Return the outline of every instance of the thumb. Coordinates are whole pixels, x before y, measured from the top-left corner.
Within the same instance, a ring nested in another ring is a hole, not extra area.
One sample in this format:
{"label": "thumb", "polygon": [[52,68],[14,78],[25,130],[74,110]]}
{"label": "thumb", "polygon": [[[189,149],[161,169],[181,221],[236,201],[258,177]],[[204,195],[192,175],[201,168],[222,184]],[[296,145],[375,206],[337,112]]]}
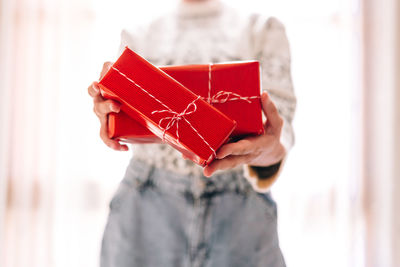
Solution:
{"label": "thumb", "polygon": [[106,74],[113,64],[114,63],[107,61],[109,62],[104,62],[101,73],[100,74],[100,80],[102,79],[105,74]]}
{"label": "thumb", "polygon": [[278,132],[281,131],[283,124],[283,120],[279,113],[277,108],[275,104],[273,102],[269,95],[265,90],[261,95],[261,99],[263,111],[267,119],[267,122],[274,131],[274,132]]}

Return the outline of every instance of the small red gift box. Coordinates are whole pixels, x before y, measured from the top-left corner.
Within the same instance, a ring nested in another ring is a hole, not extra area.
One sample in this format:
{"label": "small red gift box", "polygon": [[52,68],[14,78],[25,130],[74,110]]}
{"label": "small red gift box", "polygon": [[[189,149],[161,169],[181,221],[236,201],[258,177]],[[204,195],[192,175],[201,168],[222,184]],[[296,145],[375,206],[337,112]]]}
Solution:
{"label": "small red gift box", "polygon": [[[260,84],[259,63],[256,61],[249,61],[245,62],[239,62],[199,65],[173,66],[161,67],[162,70],[181,83],[194,93],[201,96],[205,100],[214,106],[229,117],[237,122],[237,126],[231,136],[237,138],[249,135],[255,135],[262,134],[264,130],[262,122],[262,118],[260,98]],[[119,140],[131,143],[154,143],[162,141],[138,123],[122,112],[115,114],[110,114],[109,119],[109,137]]]}
{"label": "small red gift box", "polygon": [[187,157],[191,159],[196,163],[203,166],[208,164],[214,159],[216,150],[225,143],[237,124],[221,112],[210,105],[167,74],[138,55],[127,47],[123,53],[99,82],[100,87],[106,96],[121,103],[121,110],[151,131],[154,134],[180,151]]}

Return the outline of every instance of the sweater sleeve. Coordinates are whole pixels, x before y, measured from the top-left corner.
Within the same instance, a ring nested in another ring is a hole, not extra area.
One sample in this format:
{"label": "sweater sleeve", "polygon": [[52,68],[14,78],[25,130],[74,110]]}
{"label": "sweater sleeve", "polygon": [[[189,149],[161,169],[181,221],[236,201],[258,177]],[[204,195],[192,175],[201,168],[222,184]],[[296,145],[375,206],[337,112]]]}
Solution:
{"label": "sweater sleeve", "polygon": [[[292,123],[296,106],[296,98],[294,93],[291,75],[291,61],[289,44],[285,29],[282,23],[275,18],[271,17],[267,19],[258,16],[253,19],[252,45],[254,53],[254,58],[260,62],[261,70],[262,89],[267,91],[276,105],[278,110],[284,121],[281,137],[281,141],[287,154],[294,144],[294,133]],[[257,168],[250,166],[245,166],[245,175],[254,188],[258,192],[267,192],[278,177],[284,164],[284,160],[276,166],[270,166],[262,168]]]}

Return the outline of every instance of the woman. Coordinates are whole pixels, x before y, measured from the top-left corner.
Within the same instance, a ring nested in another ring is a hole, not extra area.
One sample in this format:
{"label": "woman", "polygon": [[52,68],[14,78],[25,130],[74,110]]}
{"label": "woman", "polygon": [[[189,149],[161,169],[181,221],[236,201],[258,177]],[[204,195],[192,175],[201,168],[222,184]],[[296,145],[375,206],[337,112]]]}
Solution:
{"label": "woman", "polygon": [[[290,56],[288,43],[283,25],[275,18],[265,18],[259,15],[243,15],[216,0],[182,0],[175,11],[156,20],[140,29],[122,31],[121,49],[128,46],[156,65],[204,64],[226,61],[255,59],[260,61],[262,69],[262,88],[268,92],[263,92],[261,100],[264,114],[269,119],[265,126],[265,134],[222,146],[217,152],[217,159],[204,169],[183,158],[180,153],[165,144],[135,145],[134,154],[118,190],[110,204],[110,213],[103,239],[101,258],[101,266],[174,266],[241,266],[285,266],[278,242],[276,219],[276,206],[269,193],[270,186],[277,179],[283,161],[294,142],[294,137],[291,125],[296,101],[293,91],[290,73]],[[87,88],[94,101],[94,110],[101,123],[101,137],[105,144],[116,150],[128,150],[127,146],[107,137],[107,113],[120,111],[119,103],[101,98],[97,81]],[[105,63],[101,76],[107,71],[111,63]]]}

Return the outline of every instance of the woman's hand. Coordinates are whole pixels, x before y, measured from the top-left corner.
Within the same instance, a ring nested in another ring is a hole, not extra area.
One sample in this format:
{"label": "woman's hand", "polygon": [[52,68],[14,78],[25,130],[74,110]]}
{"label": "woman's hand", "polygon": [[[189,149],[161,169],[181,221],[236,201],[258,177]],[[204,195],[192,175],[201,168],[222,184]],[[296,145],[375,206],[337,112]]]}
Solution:
{"label": "woman's hand", "polygon": [[240,165],[245,164],[256,166],[269,166],[277,163],[283,159],[286,153],[284,146],[280,142],[281,133],[283,125],[283,119],[280,115],[275,105],[272,101],[267,92],[263,92],[261,98],[263,111],[268,121],[264,124],[265,132],[263,135],[255,136],[246,138],[234,143],[229,143],[224,145],[218,150],[216,159],[209,165],[204,168],[203,172],[205,176],[209,177],[216,171],[230,169]]}
{"label": "woman's hand", "polygon": [[[93,111],[98,116],[101,125],[100,130],[100,136],[104,143],[109,147],[115,150],[122,151],[127,151],[129,146],[121,144],[117,141],[109,138],[108,135],[108,123],[107,125],[108,118],[108,114],[111,112],[119,113],[120,109],[120,105],[118,102],[111,100],[106,100],[102,97],[99,86],[98,87],[98,82],[93,82],[88,88],[88,93],[93,99],[94,106]],[[105,62],[102,70],[100,76],[100,80],[104,75],[108,71],[112,64],[111,62]]]}

